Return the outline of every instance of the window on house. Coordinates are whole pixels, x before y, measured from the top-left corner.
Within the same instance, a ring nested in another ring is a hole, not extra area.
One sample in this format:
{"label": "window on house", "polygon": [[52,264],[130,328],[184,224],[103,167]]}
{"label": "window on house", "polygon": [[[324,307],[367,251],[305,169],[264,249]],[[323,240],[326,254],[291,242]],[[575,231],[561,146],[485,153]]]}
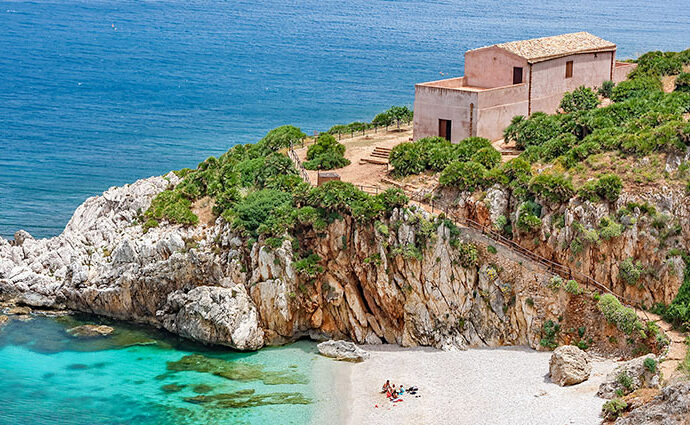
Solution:
{"label": "window on house", "polygon": [[565,78],[572,78],[573,74],[573,61],[567,61],[566,63]]}
{"label": "window on house", "polygon": [[522,67],[513,67],[513,84],[520,84],[522,83],[523,69]]}

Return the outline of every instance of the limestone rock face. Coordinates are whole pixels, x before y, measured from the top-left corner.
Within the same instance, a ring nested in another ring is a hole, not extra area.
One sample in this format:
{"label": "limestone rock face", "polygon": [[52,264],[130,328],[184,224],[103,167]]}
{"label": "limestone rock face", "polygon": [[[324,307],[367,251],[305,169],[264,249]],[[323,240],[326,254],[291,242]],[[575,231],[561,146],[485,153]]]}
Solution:
{"label": "limestone rock face", "polygon": [[111,327],[106,325],[93,325],[87,324],[68,329],[67,333],[75,337],[80,338],[89,338],[106,336],[111,334],[115,329]]}
{"label": "limestone rock face", "polygon": [[164,310],[159,312],[158,316],[162,319],[162,324],[167,330],[185,337],[206,343],[225,345],[242,350],[254,350],[264,346],[263,331],[259,326],[259,319],[257,311],[243,285],[239,284],[230,288],[202,286],[193,289],[187,293],[177,292],[171,294]]}
{"label": "limestone rock face", "polygon": [[[286,237],[280,246],[268,245],[262,237],[252,245],[220,217],[214,223],[185,226],[165,222],[144,232],[139,218],[159,192],[173,187],[180,181],[172,172],[164,177],[153,177],[106,191],[102,196],[89,198],[77,210],[61,235],[48,239],[36,239],[20,231],[13,242],[0,238],[0,298],[35,307],[73,310],[160,327],[204,343],[221,344],[244,350],[289,342],[299,338],[351,340],[358,344],[392,343],[407,346],[431,346],[448,350],[479,346],[526,345],[539,349],[543,322],[558,317],[568,306],[567,295],[555,295],[547,285],[552,275],[514,252],[496,244],[494,254],[487,254],[495,242],[469,228],[450,229],[416,206],[396,210],[376,225],[359,223],[346,214],[318,231],[305,227],[292,236],[300,243],[296,244]],[[311,276],[294,266],[309,252],[319,257],[318,267],[324,271]],[[493,215],[507,214],[507,194],[497,189],[492,192]]]}
{"label": "limestone rock face", "polygon": [[660,395],[650,402],[633,410],[625,417],[617,419],[614,425],[688,425],[690,422],[690,382],[680,382],[663,388]]}
{"label": "limestone rock face", "polygon": [[589,378],[592,369],[589,363],[587,354],[578,347],[570,345],[565,345],[557,348],[552,355],[550,361],[550,372],[551,380],[561,386],[566,386],[578,384],[585,381]]}
{"label": "limestone rock face", "polygon": [[613,370],[601,384],[597,394],[600,397],[608,399],[614,398],[619,390],[624,394],[628,394],[639,388],[659,387],[659,372],[660,368],[656,367],[653,372],[648,369],[643,362],[648,358],[658,362],[658,358],[652,354],[649,355],[638,357],[624,363]]}
{"label": "limestone rock face", "polygon": [[322,355],[344,361],[360,362],[369,358],[370,354],[364,350],[358,347],[354,343],[347,341],[336,341],[330,340],[317,345],[319,351]]}

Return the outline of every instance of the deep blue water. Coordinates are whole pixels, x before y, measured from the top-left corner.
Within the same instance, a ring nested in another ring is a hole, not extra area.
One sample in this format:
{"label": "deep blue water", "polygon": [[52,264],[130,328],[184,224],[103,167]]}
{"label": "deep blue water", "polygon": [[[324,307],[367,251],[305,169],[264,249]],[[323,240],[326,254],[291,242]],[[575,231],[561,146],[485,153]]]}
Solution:
{"label": "deep blue water", "polygon": [[277,0],[44,1],[0,1],[0,235],[8,236],[21,227],[40,237],[58,234],[77,205],[111,186],[195,164],[206,157],[222,153],[234,144],[257,141],[268,129],[290,122],[310,132],[325,129],[336,123],[366,119],[393,104],[412,104],[414,83],[463,73],[462,51],[491,43],[575,31],[586,30],[618,43],[621,57],[631,57],[652,49],[678,50],[690,46],[690,10],[684,0],[655,1],[487,1]]}

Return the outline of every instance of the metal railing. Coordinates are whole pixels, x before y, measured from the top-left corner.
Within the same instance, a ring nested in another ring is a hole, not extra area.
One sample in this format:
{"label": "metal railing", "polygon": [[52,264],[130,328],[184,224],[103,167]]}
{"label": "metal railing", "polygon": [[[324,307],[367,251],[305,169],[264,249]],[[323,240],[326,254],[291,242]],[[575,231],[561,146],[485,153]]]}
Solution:
{"label": "metal railing", "polygon": [[376,134],[379,132],[388,132],[390,129],[399,130],[404,126],[409,126],[411,122],[411,121],[404,121],[400,123],[383,126],[375,125],[369,127],[365,127],[357,130],[352,130],[348,132],[343,132],[339,131],[336,133],[332,133],[335,138],[336,136],[338,141],[343,140],[351,138],[363,136],[367,134]]}
{"label": "metal railing", "polygon": [[299,173],[301,178],[306,182],[312,185],[312,183],[307,172],[298,156],[294,150],[292,146],[288,150],[288,156],[293,162]]}

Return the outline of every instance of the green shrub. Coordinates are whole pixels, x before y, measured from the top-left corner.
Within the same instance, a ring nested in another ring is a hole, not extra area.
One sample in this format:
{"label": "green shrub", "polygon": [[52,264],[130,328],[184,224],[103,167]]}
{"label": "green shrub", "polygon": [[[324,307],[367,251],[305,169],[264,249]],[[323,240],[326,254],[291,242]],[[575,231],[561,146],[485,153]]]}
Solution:
{"label": "green shrub", "polygon": [[648,357],[644,360],[643,364],[646,370],[650,372],[651,373],[656,373],[657,369],[657,362],[654,358]]}
{"label": "green shrub", "polygon": [[441,173],[439,180],[442,185],[455,187],[462,191],[472,191],[485,186],[487,170],[483,165],[472,161],[463,162],[459,161],[454,161]]}
{"label": "green shrub", "polygon": [[479,260],[479,253],[477,248],[475,244],[471,243],[460,243],[458,247],[459,261],[461,265],[465,268],[477,267]]}
{"label": "green shrub", "polygon": [[597,304],[599,309],[602,313],[608,322],[613,324],[620,330],[630,336],[634,331],[643,329],[644,327],[633,309],[624,307],[614,295],[610,294],[602,294]]}
{"label": "green shrub", "polygon": [[619,102],[637,97],[642,97],[652,93],[661,91],[662,85],[658,77],[652,76],[642,76],[637,78],[623,81],[620,83],[613,89],[611,99],[616,102]]}
{"label": "green shrub", "polygon": [[337,141],[331,134],[323,133],[318,137],[316,142],[308,147],[306,157],[307,160],[312,160],[319,156],[329,152],[342,156],[346,150],[345,146]]}
{"label": "green shrub", "polygon": [[422,172],[426,169],[426,165],[423,153],[418,143],[406,142],[398,145],[393,148],[389,156],[390,165],[394,168],[394,173],[398,176],[405,176],[413,174],[418,174]]}
{"label": "green shrub", "polygon": [[630,392],[633,388],[634,383],[632,377],[631,379],[630,375],[625,372],[622,372],[617,376],[616,381],[627,391],[625,392]]}
{"label": "green shrub", "polygon": [[644,272],[644,268],[642,266],[640,261],[634,262],[632,258],[626,258],[619,266],[619,277],[629,285],[637,285],[639,282],[641,277]]}
{"label": "green shrub", "polygon": [[491,141],[485,138],[473,136],[468,138],[464,139],[454,146],[455,150],[456,158],[462,161],[466,161],[470,160],[474,155],[482,149],[488,148],[492,148]]}
{"label": "green shrub", "polygon": [[530,191],[541,198],[554,203],[563,203],[569,200],[574,196],[575,192],[571,181],[562,174],[558,173],[542,173],[532,178],[529,184]]}
{"label": "green shrub", "polygon": [[324,272],[323,266],[318,265],[318,262],[322,260],[318,255],[314,254],[310,254],[305,258],[299,260],[294,263],[294,270],[298,273],[305,276],[312,278]]}
{"label": "green shrub", "polygon": [[547,348],[554,350],[558,345],[556,341],[558,334],[560,330],[560,324],[555,323],[551,320],[547,320],[542,326],[542,338],[540,341],[540,345]]}
{"label": "green shrub", "polygon": [[617,175],[611,174],[605,174],[598,178],[596,185],[596,191],[599,196],[607,200],[612,203],[616,201],[620,195],[623,186],[622,181]]}
{"label": "green shrub", "polygon": [[516,225],[519,230],[526,232],[532,232],[538,230],[541,226],[542,222],[540,218],[541,212],[541,205],[531,201],[526,201],[518,208],[518,217]]}
{"label": "green shrub", "polygon": [[660,312],[665,320],[681,330],[686,331],[690,330],[690,254],[684,252],[678,253],[683,258],[685,265],[683,282],[676,296],[670,305]]}
{"label": "green shrub", "polygon": [[582,200],[592,202],[596,202],[600,201],[600,197],[597,193],[597,180],[589,180],[582,185],[578,190],[577,194]]}
{"label": "green shrub", "polygon": [[490,245],[488,246],[487,247],[487,252],[491,254],[495,254],[497,253],[497,249],[494,246]]}
{"label": "green shrub", "polygon": [[690,92],[690,73],[685,72],[681,72],[678,76],[675,82],[675,89],[676,91],[685,92]]}
{"label": "green shrub", "polygon": [[634,61],[639,65],[631,74],[630,78],[638,79],[642,76],[651,75],[660,76],[677,74],[681,72],[684,61],[683,55],[676,52],[670,52],[652,51],[644,54]]}
{"label": "green shrub", "polygon": [[302,141],[306,136],[299,128],[289,125],[285,125],[276,128],[270,131],[259,141],[257,145],[266,151],[273,152],[280,150],[280,149],[289,147]]}
{"label": "green shrub", "polygon": [[561,122],[561,118],[557,115],[550,115],[540,112],[535,112],[528,118],[521,116],[514,117],[510,125],[504,130],[504,137],[506,141],[514,141],[519,149],[523,149],[533,145],[539,146],[562,133]]}
{"label": "green shrub", "polygon": [[[278,222],[278,217],[276,213],[280,207],[290,206],[292,203],[292,196],[288,193],[270,189],[263,189],[249,194],[232,208],[232,215],[225,215],[226,218],[233,218],[232,223],[234,228],[244,231],[253,236],[257,235],[257,231],[261,225],[265,225],[269,229],[273,229]],[[275,233],[279,233],[279,229],[275,229]]]}
{"label": "green shrub", "polygon": [[311,160],[303,162],[304,168],[310,170],[331,170],[344,167],[350,165],[351,161],[335,152],[327,152],[322,154]]}
{"label": "green shrub", "polygon": [[603,217],[600,223],[599,236],[605,240],[609,240],[620,236],[623,230],[622,225],[616,222],[612,218]]}
{"label": "green shrub", "polygon": [[456,159],[455,147],[448,142],[446,143],[439,143],[432,146],[429,150],[427,155],[427,167],[432,170],[437,171],[443,171],[452,161]]}
{"label": "green shrub", "polygon": [[471,160],[482,165],[488,169],[490,169],[500,164],[501,160],[501,154],[493,146],[481,148],[472,155]]}
{"label": "green shrub", "polygon": [[620,398],[615,398],[608,401],[603,405],[602,410],[602,415],[607,419],[614,419],[618,417],[627,410],[628,406],[626,402]]}
{"label": "green shrub", "polygon": [[150,208],[145,213],[146,217],[158,220],[164,219],[174,223],[193,225],[198,224],[198,218],[191,210],[191,201],[182,195],[179,191],[173,190],[165,190],[157,195],[152,201]]}
{"label": "green shrub", "polygon": [[572,92],[566,92],[561,101],[559,106],[564,112],[568,113],[593,109],[599,105],[599,101],[596,93],[591,89],[584,86],[580,86]]}
{"label": "green shrub", "polygon": [[580,288],[578,283],[574,280],[568,280],[565,285],[565,291],[574,295],[579,295],[583,293],[582,289]]}
{"label": "green shrub", "polygon": [[614,86],[615,88],[615,83],[612,81],[608,80],[603,82],[601,87],[598,90],[598,94],[604,97],[609,98],[611,97]]}

